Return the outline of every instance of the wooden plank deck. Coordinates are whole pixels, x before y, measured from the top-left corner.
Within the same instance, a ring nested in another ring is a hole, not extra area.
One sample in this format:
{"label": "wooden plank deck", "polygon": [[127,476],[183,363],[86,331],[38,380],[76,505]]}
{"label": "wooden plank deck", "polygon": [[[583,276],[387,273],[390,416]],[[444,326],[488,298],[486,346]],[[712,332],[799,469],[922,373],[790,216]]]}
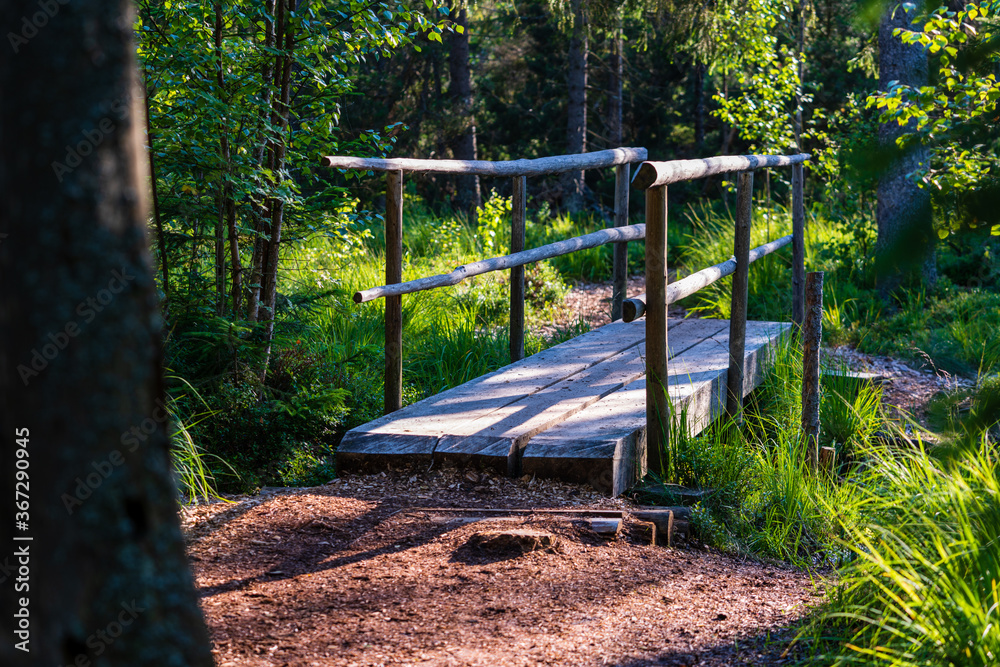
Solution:
{"label": "wooden plank deck", "polygon": [[[349,431],[338,448],[338,463],[342,469],[375,469],[390,464],[448,461],[488,466],[513,475],[525,473],[587,483],[615,495],[623,492],[645,472],[645,366],[644,319],[631,323],[615,322]],[[669,322],[669,391],[675,414],[683,412],[690,432],[697,433],[721,413],[725,403],[729,324],[728,320],[674,319]],[[761,382],[767,351],[790,326],[782,323],[747,322],[744,396]]]}

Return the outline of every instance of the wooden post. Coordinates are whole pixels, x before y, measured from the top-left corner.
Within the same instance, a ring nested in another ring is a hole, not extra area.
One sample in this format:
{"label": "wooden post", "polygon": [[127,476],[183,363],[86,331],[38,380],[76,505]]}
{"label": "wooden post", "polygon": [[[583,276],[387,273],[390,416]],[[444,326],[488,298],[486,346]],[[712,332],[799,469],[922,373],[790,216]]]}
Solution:
{"label": "wooden post", "polygon": [[[402,407],[402,295],[385,297],[385,359],[384,410],[386,414],[396,411]],[[386,209],[384,222],[385,228],[386,285],[402,282],[402,191],[403,171],[387,171]]]}
{"label": "wooden post", "polygon": [[753,171],[739,173],[737,180],[737,195],[734,252],[736,263],[732,286],[729,344],[730,363],[727,378],[726,415],[742,424],[742,414],[745,362],[745,341],[747,314],[748,289],[753,185]]}
{"label": "wooden post", "polygon": [[800,162],[792,167],[792,211],[793,233],[793,321],[799,331],[803,325],[804,309],[805,273],[804,222],[805,218],[803,187],[804,183],[803,166]]}
{"label": "wooden post", "polygon": [[[525,270],[523,265],[510,268],[510,320],[509,329],[510,359],[512,363],[524,358],[524,282]],[[522,175],[512,178],[512,221],[510,253],[524,251],[525,239],[526,209],[526,177]]]}
{"label": "wooden post", "polygon": [[[622,319],[623,302],[626,296],[627,276],[627,242],[615,243],[613,250],[613,288],[611,314],[611,321]],[[630,164],[616,165],[615,199],[614,208],[614,224],[616,228],[628,225]]]}
{"label": "wooden post", "polygon": [[807,457],[813,466],[818,465],[819,459],[818,447],[820,428],[820,350],[822,334],[823,290],[824,272],[811,272],[806,274],[804,295],[805,299],[804,319],[802,332],[803,348],[802,426],[807,445]]}
{"label": "wooden post", "polygon": [[670,418],[667,375],[668,349],[667,329],[668,325],[666,292],[667,278],[667,186],[657,186],[646,190],[646,229],[645,252],[647,288],[646,313],[646,383],[647,469],[658,474],[663,471],[663,456],[668,445],[669,422]]}

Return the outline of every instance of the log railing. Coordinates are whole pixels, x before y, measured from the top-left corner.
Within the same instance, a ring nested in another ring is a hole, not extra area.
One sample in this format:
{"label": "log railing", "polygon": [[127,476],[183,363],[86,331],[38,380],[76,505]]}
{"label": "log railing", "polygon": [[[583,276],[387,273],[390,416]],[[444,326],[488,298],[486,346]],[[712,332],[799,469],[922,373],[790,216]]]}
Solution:
{"label": "log railing", "polygon": [[[802,326],[805,281],[804,262],[804,228],[803,165],[809,158],[808,153],[789,156],[730,156],[666,162],[644,162],[637,171],[633,186],[646,191],[646,294],[626,301],[624,305],[625,320],[646,315],[646,372],[647,468],[655,470],[661,469],[661,453],[665,451],[670,415],[668,384],[667,309],[669,304],[693,293],[728,275],[733,275],[730,322],[730,365],[727,376],[726,414],[737,421],[741,417],[743,396],[749,265],[754,261],[790,243],[793,247],[793,321],[798,328]],[[729,260],[697,272],[668,286],[667,273],[667,188],[669,184],[722,173],[737,173],[737,196],[734,256]],[[792,234],[751,250],[750,237],[753,179],[754,170],[769,167],[792,167]]]}
{"label": "log railing", "polygon": [[[524,264],[608,243],[616,243],[614,254],[612,319],[620,319],[627,275],[626,242],[644,238],[645,225],[628,226],[630,164],[646,161],[647,151],[643,148],[617,148],[591,153],[509,161],[430,160],[397,158],[385,159],[332,156],[322,158],[322,166],[344,169],[387,172],[385,229],[386,251],[386,285],[355,293],[354,301],[361,303],[382,297],[386,299],[385,335],[385,413],[396,411],[402,406],[402,295],[457,283],[471,276],[503,269],[510,269],[510,360],[516,361],[524,357]],[[403,172],[448,173],[512,178],[512,213],[511,255],[479,261],[456,269],[448,274],[402,283],[403,228],[402,221],[402,190]],[[616,168],[614,227],[583,236],[525,251],[526,177],[612,166]]]}

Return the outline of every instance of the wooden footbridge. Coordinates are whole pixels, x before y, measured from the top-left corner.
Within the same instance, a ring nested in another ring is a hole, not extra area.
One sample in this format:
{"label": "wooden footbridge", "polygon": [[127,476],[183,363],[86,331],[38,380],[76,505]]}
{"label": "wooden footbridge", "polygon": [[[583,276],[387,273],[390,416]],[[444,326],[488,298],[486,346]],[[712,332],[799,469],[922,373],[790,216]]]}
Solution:
{"label": "wooden footbridge", "polygon": [[[585,154],[503,162],[325,157],[324,166],[387,172],[386,239],[386,284],[354,294],[357,303],[386,298],[386,347],[385,416],[347,432],[337,451],[341,469],[374,469],[389,464],[446,461],[492,467],[511,475],[529,474],[586,483],[617,496],[649,470],[659,470],[671,418],[695,434],[723,413],[738,418],[744,397],[763,380],[768,352],[792,324],[746,321],[749,266],[752,262],[789,244],[793,246],[793,321],[801,326],[804,310],[803,164],[810,156],[729,156],[665,162],[647,162],[645,148],[622,148]],[[402,408],[402,295],[457,283],[469,277],[497,270],[511,270],[511,365]],[[513,178],[512,254],[464,265],[447,274],[402,283],[402,183],[404,171],[456,173]],[[524,264],[614,242],[612,323],[524,359]],[[667,276],[667,185],[726,172],[738,174],[734,257],[669,284]],[[616,170],[615,227],[524,251],[526,176],[615,166]],[[793,234],[750,250],[753,171],[773,167],[792,167]],[[667,319],[667,306],[728,275],[733,275],[731,320]],[[626,300],[626,242],[645,239],[647,293]],[[629,165],[641,163],[631,184],[646,195],[646,224],[628,225]]]}

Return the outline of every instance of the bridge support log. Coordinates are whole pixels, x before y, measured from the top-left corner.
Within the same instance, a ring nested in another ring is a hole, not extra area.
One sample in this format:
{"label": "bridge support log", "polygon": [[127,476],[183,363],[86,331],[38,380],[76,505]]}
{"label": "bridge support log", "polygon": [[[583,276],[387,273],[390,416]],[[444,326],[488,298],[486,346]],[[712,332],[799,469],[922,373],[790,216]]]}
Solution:
{"label": "bridge support log", "polygon": [[736,265],[732,285],[729,346],[730,362],[727,378],[726,416],[742,424],[742,412],[745,363],[744,356],[747,318],[753,183],[753,171],[739,173],[737,180],[737,196],[734,247],[734,254]]}
{"label": "bridge support log", "polygon": [[663,454],[668,446],[670,416],[667,377],[668,346],[667,333],[667,186],[657,186],[646,190],[646,231],[645,254],[647,288],[646,329],[646,372],[647,470],[660,475],[663,471]]}
{"label": "bridge support log", "polygon": [[[511,363],[524,358],[524,319],[525,297],[525,269],[523,264],[510,269],[510,316],[509,331],[510,359]],[[513,254],[524,250],[525,242],[526,208],[526,177],[522,175],[512,178],[512,223],[510,252]]]}
{"label": "bridge support log", "polygon": [[804,222],[805,218],[803,189],[804,185],[803,164],[797,164],[792,167],[792,185],[793,261],[792,265],[793,269],[792,283],[793,287],[793,322],[800,333],[803,325],[804,309],[805,273]]}
{"label": "bridge support log", "polygon": [[[619,242],[613,246],[613,263],[611,320],[616,321],[623,318],[623,302],[626,296],[627,278],[627,243]],[[623,164],[616,167],[615,199],[614,206],[614,227],[622,227],[628,225],[630,164]]]}
{"label": "bridge support log", "polygon": [[[385,334],[384,347],[385,353],[384,410],[386,414],[399,410],[402,406],[402,295],[387,297],[385,305]],[[403,203],[402,192],[403,171],[387,171],[386,211],[384,220],[386,264],[386,285],[402,282],[402,207]]]}
{"label": "bridge support log", "polygon": [[807,456],[810,464],[816,467],[819,463],[820,403],[820,350],[822,334],[823,288],[824,272],[811,272],[806,274],[805,287],[805,309],[802,333],[803,347],[802,427],[807,446]]}

